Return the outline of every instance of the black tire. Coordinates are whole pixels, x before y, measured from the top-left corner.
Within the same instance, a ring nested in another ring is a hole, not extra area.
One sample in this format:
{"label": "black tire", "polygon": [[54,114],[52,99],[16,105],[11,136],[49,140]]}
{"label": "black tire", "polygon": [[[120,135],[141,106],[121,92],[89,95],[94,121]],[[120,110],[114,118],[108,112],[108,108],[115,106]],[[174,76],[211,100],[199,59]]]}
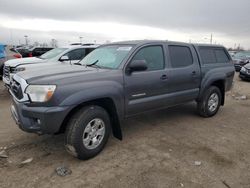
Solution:
{"label": "black tire", "polygon": [[[95,156],[102,151],[108,140],[111,131],[110,120],[109,116],[105,109],[101,107],[97,106],[87,106],[85,107],[84,107],[72,116],[68,123],[65,136],[65,145],[66,149],[69,153],[82,160],[86,160]],[[92,149],[87,148],[83,143],[84,131],[87,125],[95,118],[101,119],[104,123],[105,131],[103,138],[99,145],[96,148]]]}
{"label": "black tire", "polygon": [[[219,88],[215,86],[212,86],[208,88],[203,95],[200,101],[198,101],[197,106],[198,112],[200,116],[205,117],[211,117],[215,115],[218,111],[221,105],[222,96],[221,92]],[[213,93],[217,94],[218,98],[218,104],[215,110],[211,111],[209,108],[208,102],[211,95],[215,94]]]}
{"label": "black tire", "polygon": [[0,80],[2,80],[3,72],[3,67],[5,66],[1,65],[0,68]]}

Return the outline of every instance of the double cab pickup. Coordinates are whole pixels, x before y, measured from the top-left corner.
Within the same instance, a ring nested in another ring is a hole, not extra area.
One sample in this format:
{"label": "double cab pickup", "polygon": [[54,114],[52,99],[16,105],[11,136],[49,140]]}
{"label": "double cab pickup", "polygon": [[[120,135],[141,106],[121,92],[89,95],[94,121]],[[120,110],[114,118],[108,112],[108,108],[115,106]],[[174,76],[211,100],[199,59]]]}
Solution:
{"label": "double cab pickup", "polygon": [[204,117],[213,117],[225,102],[225,92],[231,89],[234,75],[234,66],[231,58],[224,46],[216,45],[206,45],[165,41],[157,41],[143,40],[112,43],[103,45],[93,51],[77,64],[69,64],[65,66],[52,66],[42,69],[36,69],[20,72],[14,75],[13,82],[10,87],[10,92],[13,98],[13,103],[11,107],[12,117],[23,131],[41,134],[48,134],[65,133],[65,146],[68,152],[81,159],[88,159],[95,156],[102,151],[111,133],[118,139],[122,139],[122,133],[120,125],[124,119],[144,112],[173,106],[196,100],[199,114]]}

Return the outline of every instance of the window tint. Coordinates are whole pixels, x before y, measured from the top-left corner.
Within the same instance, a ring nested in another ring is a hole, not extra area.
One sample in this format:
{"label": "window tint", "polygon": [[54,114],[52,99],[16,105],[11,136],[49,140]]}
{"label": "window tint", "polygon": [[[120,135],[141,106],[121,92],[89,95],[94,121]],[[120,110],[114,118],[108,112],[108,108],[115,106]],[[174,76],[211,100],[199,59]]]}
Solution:
{"label": "window tint", "polygon": [[203,64],[207,64],[220,63],[225,63],[229,62],[229,58],[226,53],[225,50],[221,48],[222,49],[216,48],[218,49],[214,48],[201,48],[200,51],[201,61],[202,59]]}
{"label": "window tint", "polygon": [[193,58],[189,47],[181,46],[169,46],[169,50],[170,56],[171,64],[173,68],[185,67],[193,64]]}
{"label": "window tint", "polygon": [[200,54],[202,62],[205,64],[209,64],[216,63],[216,57],[214,52],[213,49],[203,48],[200,49]]}
{"label": "window tint", "polygon": [[72,51],[67,53],[68,54],[64,54],[68,56],[70,60],[80,60],[84,58],[85,54],[85,49],[81,48],[83,49],[79,49],[73,50]]}
{"label": "window tint", "polygon": [[85,51],[86,55],[93,51],[95,48],[87,48],[85,49],[86,53]]}
{"label": "window tint", "polygon": [[135,60],[145,60],[147,64],[148,68],[147,70],[159,70],[164,68],[164,60],[163,51],[161,46],[148,46],[150,47],[145,47],[139,50],[135,56],[133,57],[132,61]]}
{"label": "window tint", "polygon": [[218,63],[225,63],[229,61],[229,59],[224,50],[222,49],[216,49],[215,52],[216,58]]}

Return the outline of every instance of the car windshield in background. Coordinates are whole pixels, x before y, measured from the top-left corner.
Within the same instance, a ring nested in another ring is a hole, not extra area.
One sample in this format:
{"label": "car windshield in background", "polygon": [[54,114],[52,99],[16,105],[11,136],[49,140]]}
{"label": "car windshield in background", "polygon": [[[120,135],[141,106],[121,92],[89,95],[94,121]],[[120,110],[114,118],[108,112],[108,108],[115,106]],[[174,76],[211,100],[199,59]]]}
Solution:
{"label": "car windshield in background", "polygon": [[47,52],[40,56],[41,59],[50,59],[55,57],[66,50],[68,49],[66,48],[57,48],[53,49]]}
{"label": "car windshield in background", "polygon": [[90,66],[94,65],[99,67],[113,69],[117,69],[125,57],[129,52],[132,48],[132,46],[130,45],[109,45],[111,46],[106,46],[98,48],[86,56],[80,63],[83,65]]}
{"label": "car windshield in background", "polygon": [[234,55],[234,59],[243,58],[250,58],[250,52],[248,51],[246,52],[239,52]]}

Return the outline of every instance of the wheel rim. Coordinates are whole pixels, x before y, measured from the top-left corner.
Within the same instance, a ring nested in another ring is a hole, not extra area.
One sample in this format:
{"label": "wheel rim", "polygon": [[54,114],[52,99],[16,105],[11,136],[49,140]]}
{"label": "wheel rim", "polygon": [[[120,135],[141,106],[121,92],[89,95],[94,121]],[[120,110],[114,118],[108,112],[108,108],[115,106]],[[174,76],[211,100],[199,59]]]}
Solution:
{"label": "wheel rim", "polygon": [[96,119],[91,120],[87,125],[84,130],[83,135],[83,142],[84,146],[88,149],[94,149],[98,147],[101,143],[104,137],[105,133],[105,124],[103,120],[98,118],[94,118]]}
{"label": "wheel rim", "polygon": [[208,107],[209,111],[213,112],[217,109],[219,102],[219,97],[217,93],[212,93],[209,98],[208,103]]}

